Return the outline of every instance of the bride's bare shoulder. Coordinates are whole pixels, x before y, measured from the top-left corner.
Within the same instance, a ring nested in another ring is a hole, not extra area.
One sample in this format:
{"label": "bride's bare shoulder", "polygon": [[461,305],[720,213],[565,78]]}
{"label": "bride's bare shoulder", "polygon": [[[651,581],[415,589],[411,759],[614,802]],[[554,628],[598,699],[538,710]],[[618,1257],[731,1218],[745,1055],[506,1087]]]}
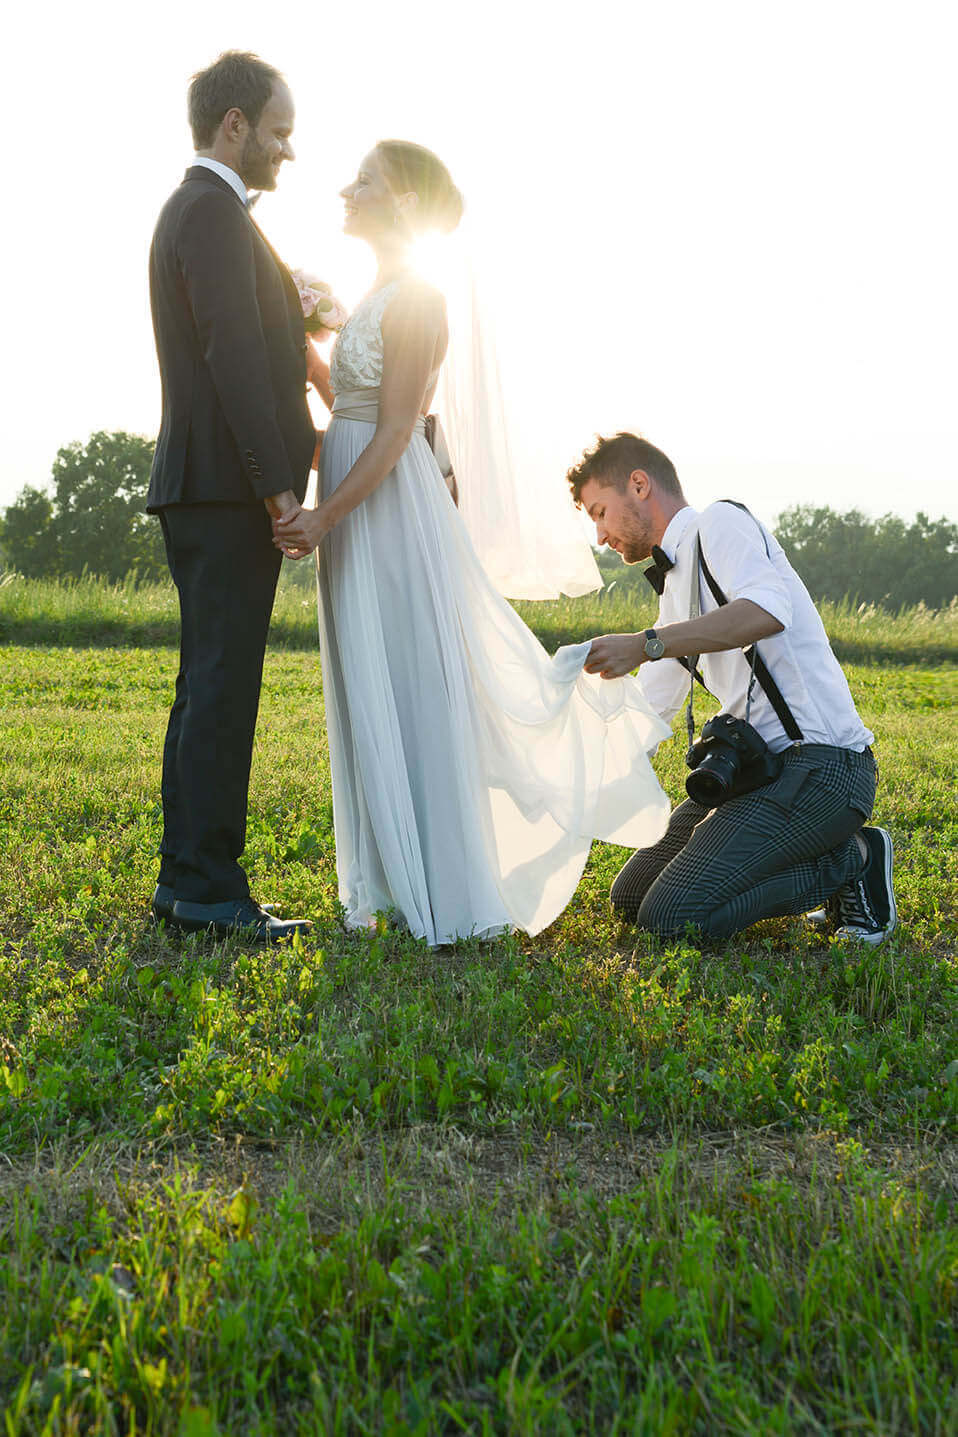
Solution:
{"label": "bride's bare shoulder", "polygon": [[395,285],[384,312],[382,320],[384,334],[388,335],[391,330],[395,334],[414,328],[419,331],[424,328],[445,334],[447,327],[446,302],[441,290],[417,276],[405,277]]}
{"label": "bride's bare shoulder", "polygon": [[397,282],[390,298],[388,309],[409,313],[428,313],[445,314],[446,300],[441,290],[420,276],[416,275],[408,275]]}

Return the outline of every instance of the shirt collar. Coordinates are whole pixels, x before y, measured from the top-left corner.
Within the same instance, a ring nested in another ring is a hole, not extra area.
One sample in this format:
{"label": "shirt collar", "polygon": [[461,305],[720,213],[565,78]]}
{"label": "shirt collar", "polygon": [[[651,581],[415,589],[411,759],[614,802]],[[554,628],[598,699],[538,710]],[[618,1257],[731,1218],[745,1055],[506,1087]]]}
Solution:
{"label": "shirt collar", "polygon": [[227,182],[244,205],[248,207],[249,197],[247,189],[239,175],[233,169],[214,159],[195,155],[191,164],[207,168]]}
{"label": "shirt collar", "polygon": [[698,517],[698,511],[687,505],[675,513],[666,528],[664,532],[659,546],[674,564],[679,546],[689,528]]}

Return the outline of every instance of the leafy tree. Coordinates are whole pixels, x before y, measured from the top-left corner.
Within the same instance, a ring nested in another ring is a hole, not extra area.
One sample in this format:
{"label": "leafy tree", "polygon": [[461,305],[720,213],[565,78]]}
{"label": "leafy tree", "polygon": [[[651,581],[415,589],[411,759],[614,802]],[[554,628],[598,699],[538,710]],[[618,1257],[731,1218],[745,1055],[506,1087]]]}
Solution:
{"label": "leafy tree", "polygon": [[787,510],[779,517],[775,534],[816,600],[841,600],[848,597],[894,609],[924,602],[929,608],[944,608],[958,593],[958,526],[943,517],[933,521],[921,512],[911,524],[890,513],[872,521],[856,509],[839,514],[829,508],[800,505]]}
{"label": "leafy tree", "polygon": [[[122,432],[98,431],[84,445],[76,441],[59,450],[52,471],[54,489],[52,500],[36,489],[25,489],[4,513],[0,535],[9,564],[25,574],[52,573],[77,576],[85,570],[117,581],[134,569],[145,579],[161,578],[167,572],[160,526],[144,511],[154,444],[144,437]],[[46,503],[46,524],[41,524]]]}
{"label": "leafy tree", "polygon": [[44,577],[56,571],[57,557],[51,532],[53,507],[49,495],[34,487],[25,485],[15,501],[0,517],[0,545],[6,562],[25,576],[32,578]]}
{"label": "leafy tree", "polygon": [[53,467],[55,523],[61,570],[75,575],[84,569],[118,580],[135,568],[143,578],[156,578],[167,572],[161,535],[157,521],[144,513],[154,446],[152,440],[122,432],[101,432],[94,433],[84,447],[77,442],[60,449]]}
{"label": "leafy tree", "polygon": [[[911,524],[891,513],[872,520],[856,509],[841,514],[828,507],[799,505],[782,512],[775,527],[776,536],[815,600],[840,602],[848,597],[894,610],[923,603],[934,609],[946,607],[958,593],[958,526],[943,517],[933,521],[921,512]],[[620,589],[636,587],[642,595],[646,589],[641,573],[643,565],[626,566],[615,552],[601,549],[595,553],[606,585],[615,581]]]}

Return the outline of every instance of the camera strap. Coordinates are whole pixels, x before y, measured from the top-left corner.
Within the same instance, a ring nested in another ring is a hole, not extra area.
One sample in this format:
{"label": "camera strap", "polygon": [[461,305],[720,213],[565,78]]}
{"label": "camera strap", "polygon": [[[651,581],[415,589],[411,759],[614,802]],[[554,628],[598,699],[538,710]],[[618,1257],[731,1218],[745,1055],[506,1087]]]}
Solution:
{"label": "camera strap", "polygon": [[[707,686],[698,668],[699,654],[677,660],[688,670],[690,676],[689,697],[686,709],[686,723],[689,749],[695,742],[694,694],[696,681],[707,691]],[[701,576],[702,570],[697,563],[694,580],[690,590],[690,621],[698,618],[701,613]],[[746,709],[745,722],[749,722],[752,695],[755,679],[755,651],[753,645],[750,669],[750,678],[746,698]],[[697,538],[698,553],[701,560],[701,547]]]}
{"label": "camera strap", "polygon": [[[694,696],[696,680],[705,688],[705,682],[698,669],[699,655],[689,655],[681,661],[690,673],[689,695],[686,711],[686,721],[689,750],[693,746],[695,739]],[[701,569],[697,563],[694,577],[690,587],[690,620],[696,620],[701,615]]]}
{"label": "camera strap", "polygon": [[[748,723],[751,704],[751,694],[755,679],[759,683],[789,738],[794,742],[802,740],[803,735],[775,681],[757,650],[757,645],[752,645],[744,654],[750,665],[751,672],[747,696],[746,721]],[[709,569],[702,547],[700,536],[697,535],[696,542],[698,562],[697,571],[704,575],[712,595],[719,606],[727,605],[729,601]],[[767,540],[757,521],[744,504],[728,499],[731,504],[749,514],[759,528],[767,553],[770,557]],[[692,588],[697,591],[694,602],[699,612],[701,607],[700,584],[700,579]],[[691,696],[689,707],[691,711]]]}

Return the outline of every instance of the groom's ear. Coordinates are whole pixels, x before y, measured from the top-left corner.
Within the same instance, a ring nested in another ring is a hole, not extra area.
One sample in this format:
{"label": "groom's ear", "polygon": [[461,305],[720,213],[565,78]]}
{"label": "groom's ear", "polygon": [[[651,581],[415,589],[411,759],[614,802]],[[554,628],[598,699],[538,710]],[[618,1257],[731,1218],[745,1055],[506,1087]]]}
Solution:
{"label": "groom's ear", "polygon": [[221,123],[221,129],[227,138],[234,140],[243,140],[249,127],[249,123],[243,111],[237,107],[233,107],[226,112]]}

